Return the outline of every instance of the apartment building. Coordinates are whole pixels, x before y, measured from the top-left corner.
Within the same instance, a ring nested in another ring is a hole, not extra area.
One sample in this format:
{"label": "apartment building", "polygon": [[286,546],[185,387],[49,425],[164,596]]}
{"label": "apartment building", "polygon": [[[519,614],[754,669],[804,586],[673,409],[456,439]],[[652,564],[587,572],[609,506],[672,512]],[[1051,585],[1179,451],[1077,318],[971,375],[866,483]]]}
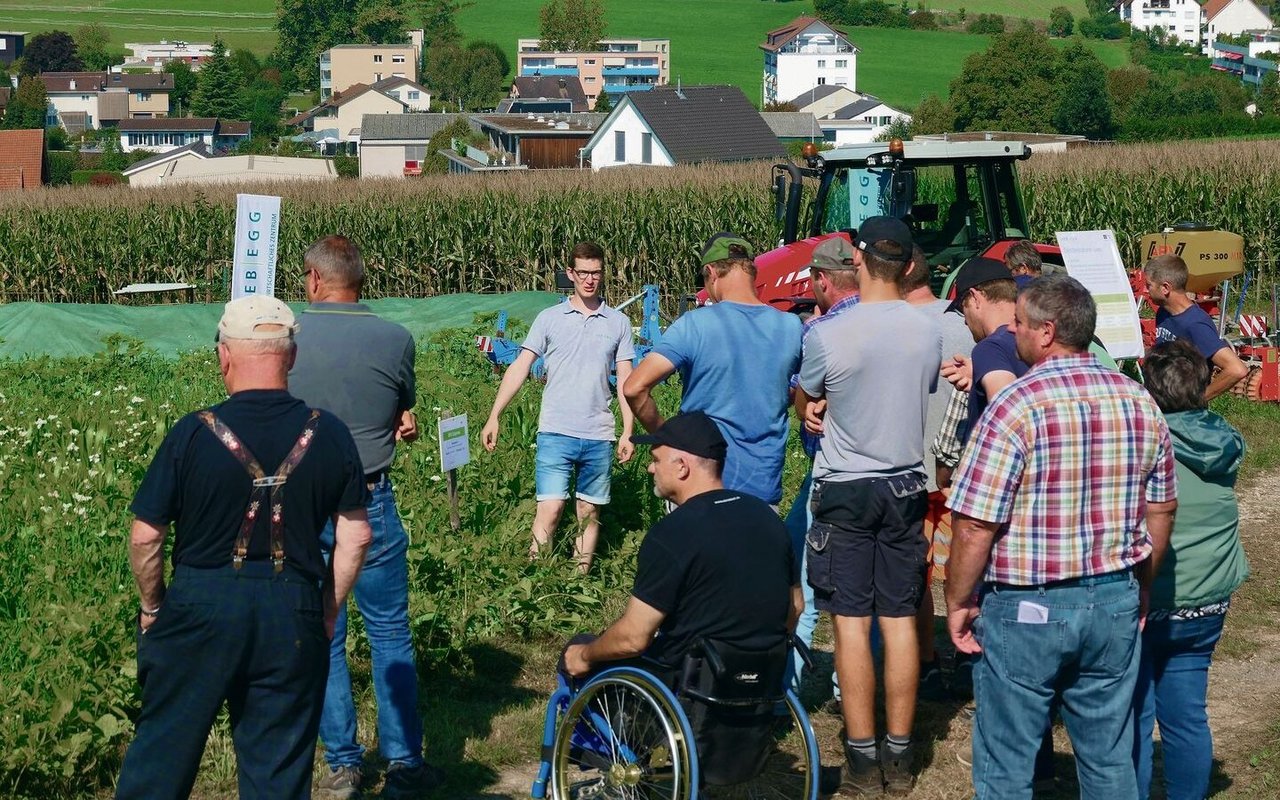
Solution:
{"label": "apartment building", "polygon": [[1121,19],[1135,28],[1150,31],[1158,27],[1174,38],[1189,46],[1200,47],[1202,40],[1202,27],[1204,23],[1204,12],[1198,0],[1121,0],[1117,9]]}
{"label": "apartment building", "polygon": [[340,93],[357,84],[371,85],[390,78],[404,78],[414,82],[418,82],[424,33],[421,29],[410,31],[410,42],[406,44],[344,44],[335,46],[322,52],[319,58],[321,101],[327,101],[336,93]]}
{"label": "apartment building", "polygon": [[833,85],[856,91],[857,48],[844,31],[829,25],[814,17],[798,17],[787,25],[768,32],[764,43],[759,46],[764,54],[761,102],[765,105],[784,101],[816,86]]}
{"label": "apartment building", "polygon": [[601,40],[599,50],[592,52],[554,52],[542,50],[539,38],[518,39],[516,77],[578,77],[588,102],[592,107],[601,92],[616,95],[649,90],[670,82],[670,39],[622,38]]}
{"label": "apartment building", "polygon": [[169,112],[169,98],[174,84],[169,73],[147,74],[132,74],[113,72],[47,72],[40,75],[47,97],[46,126],[63,128],[73,134],[116,124],[122,120],[166,117]]}

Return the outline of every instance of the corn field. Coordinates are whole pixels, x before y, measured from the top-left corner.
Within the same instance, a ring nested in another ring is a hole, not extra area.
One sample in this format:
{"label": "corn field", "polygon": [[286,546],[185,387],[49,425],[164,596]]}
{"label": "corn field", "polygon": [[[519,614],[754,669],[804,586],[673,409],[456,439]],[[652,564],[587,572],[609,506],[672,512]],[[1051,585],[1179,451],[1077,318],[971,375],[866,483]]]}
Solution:
{"label": "corn field", "polygon": [[[361,245],[369,268],[367,296],[421,296],[465,291],[492,292],[550,288],[571,244],[589,238],[605,245],[614,296],[626,296],[650,281],[681,292],[691,287],[699,244],[716,231],[733,229],[766,250],[777,237],[767,163],[594,173],[562,171],[463,179],[446,176],[398,181],[356,181],[324,185],[285,184],[240,190],[279,194],[284,198],[279,248],[278,282],[285,297],[296,293],[303,251],[317,237],[338,231]],[[225,267],[232,248],[236,187],[179,187],[150,189],[69,187],[10,195],[0,199],[0,301],[105,302],[113,290],[134,282],[191,282],[220,298]],[[1280,201],[1280,141],[1219,142],[1116,146],[1036,156],[1020,166],[1033,239],[1051,242],[1054,231],[1111,228],[1127,246],[1130,264],[1138,257],[1135,237],[1190,218],[1244,235],[1250,266],[1270,271]]]}

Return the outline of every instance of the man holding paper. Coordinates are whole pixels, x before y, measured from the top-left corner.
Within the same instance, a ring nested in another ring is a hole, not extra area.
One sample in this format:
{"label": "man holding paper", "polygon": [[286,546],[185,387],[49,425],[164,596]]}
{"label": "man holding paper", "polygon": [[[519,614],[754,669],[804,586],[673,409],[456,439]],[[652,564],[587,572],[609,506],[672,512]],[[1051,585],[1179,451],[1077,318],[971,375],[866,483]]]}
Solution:
{"label": "man holding paper", "polygon": [[1087,289],[1072,277],[1056,275],[1038,278],[1019,294],[1014,317],[1018,356],[1032,366],[1025,376],[998,392],[973,432],[958,468],[949,506],[956,518],[946,589],[949,631],[959,652],[982,655],[975,667],[976,712],[973,739],[973,778],[977,800],[1032,797],[1033,764],[1056,696],[1079,766],[1081,798],[1136,797],[1137,787],[1132,761],[1133,721],[1128,711],[1139,670],[1139,627],[1150,582],[1167,547],[1177,498],[1172,444],[1164,417],[1141,385],[1101,365],[1088,351],[1096,323],[1096,304]]}

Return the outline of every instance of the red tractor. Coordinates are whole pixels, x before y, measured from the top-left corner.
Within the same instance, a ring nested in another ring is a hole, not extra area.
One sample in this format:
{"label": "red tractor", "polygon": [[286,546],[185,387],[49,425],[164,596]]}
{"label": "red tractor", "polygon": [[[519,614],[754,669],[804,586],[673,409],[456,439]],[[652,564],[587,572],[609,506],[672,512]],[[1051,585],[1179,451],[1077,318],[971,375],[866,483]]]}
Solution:
{"label": "red tractor", "polygon": [[[774,166],[775,213],[782,224],[782,246],[757,257],[757,291],[761,299],[783,310],[806,314],[814,305],[808,269],[813,249],[826,238],[848,234],[870,216],[891,215],[907,221],[928,257],[935,279],[935,289],[950,289],[946,278],[968,259],[979,255],[1001,259],[1011,243],[1027,237],[1026,216],[1018,185],[1015,162],[1029,158],[1032,151],[1021,142],[986,141],[962,142],[923,140],[842,146],[819,154],[814,148],[805,154],[805,167],[789,163]],[[1061,264],[1061,253],[1055,245],[1035,245],[1046,262]],[[806,206],[803,202],[804,177],[816,180],[816,191]]]}

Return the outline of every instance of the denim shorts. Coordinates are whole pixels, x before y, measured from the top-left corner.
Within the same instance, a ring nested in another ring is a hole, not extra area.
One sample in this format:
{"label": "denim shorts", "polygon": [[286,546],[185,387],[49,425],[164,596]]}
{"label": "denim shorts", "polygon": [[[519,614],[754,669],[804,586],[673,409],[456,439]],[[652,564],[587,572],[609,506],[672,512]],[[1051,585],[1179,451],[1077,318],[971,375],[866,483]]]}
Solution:
{"label": "denim shorts", "polygon": [[535,487],[537,501],[552,500],[567,500],[570,496],[571,477],[576,467],[577,476],[574,495],[579,500],[596,505],[607,505],[610,501],[611,469],[614,446],[612,441],[584,439],[553,433],[540,433],[536,436]]}

